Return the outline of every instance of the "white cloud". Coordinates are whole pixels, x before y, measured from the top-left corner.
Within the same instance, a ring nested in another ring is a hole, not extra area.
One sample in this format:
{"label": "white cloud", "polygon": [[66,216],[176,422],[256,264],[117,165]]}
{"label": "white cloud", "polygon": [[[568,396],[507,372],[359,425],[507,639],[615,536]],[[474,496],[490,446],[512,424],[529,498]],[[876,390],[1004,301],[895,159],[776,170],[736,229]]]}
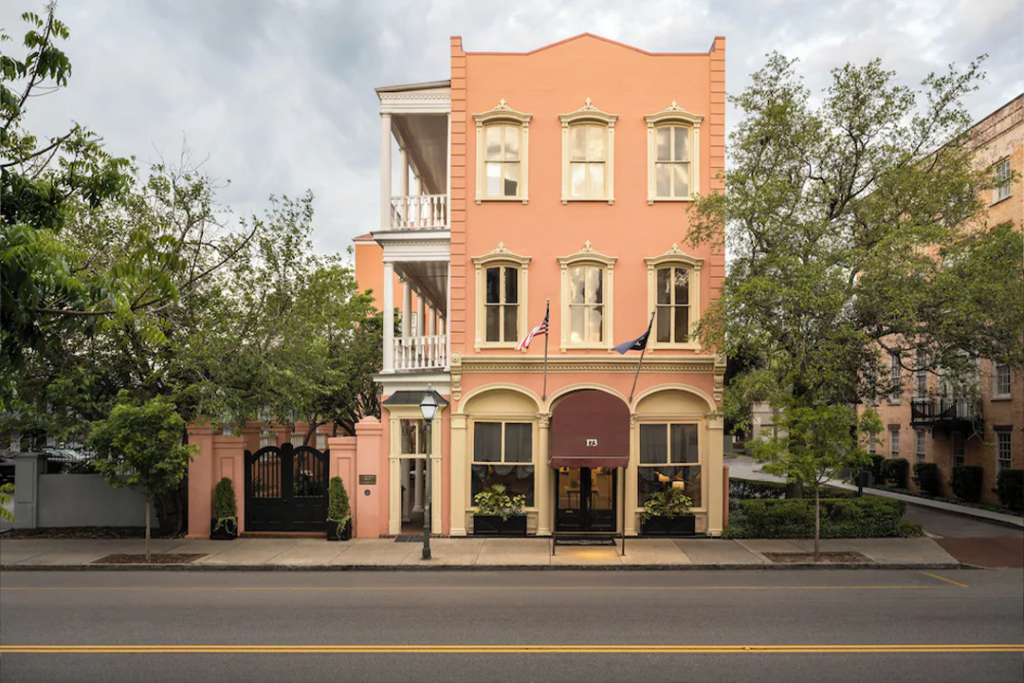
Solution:
{"label": "white cloud", "polygon": [[[529,50],[587,31],[652,51],[705,51],[716,34],[727,36],[727,90],[737,93],[771,50],[802,58],[800,69],[813,89],[826,85],[832,66],[879,57],[908,84],[918,83],[927,73],[989,53],[987,86],[967,100],[970,112],[979,119],[1024,90],[1020,66],[1024,61],[1024,0],[764,0],[757,2],[654,0],[634,4],[608,0],[522,0],[511,5],[479,0],[350,0],[334,3],[293,0],[185,0],[124,3],[104,0],[63,0],[57,10],[73,32],[66,48],[75,68],[68,90],[33,102],[30,121],[37,132],[57,134],[74,118],[102,135],[113,153],[153,160],[158,150],[175,159],[184,135],[197,158],[209,157],[208,172],[232,182],[220,198],[239,214],[262,209],[269,193],[299,195],[309,187],[317,195],[316,246],[323,251],[343,251],[354,236],[372,229],[378,220],[379,124],[374,86],[448,78],[449,36],[462,35],[467,50]],[[25,10],[43,11],[42,1],[8,0],[0,5],[0,25],[17,40],[24,31],[18,15]]]}

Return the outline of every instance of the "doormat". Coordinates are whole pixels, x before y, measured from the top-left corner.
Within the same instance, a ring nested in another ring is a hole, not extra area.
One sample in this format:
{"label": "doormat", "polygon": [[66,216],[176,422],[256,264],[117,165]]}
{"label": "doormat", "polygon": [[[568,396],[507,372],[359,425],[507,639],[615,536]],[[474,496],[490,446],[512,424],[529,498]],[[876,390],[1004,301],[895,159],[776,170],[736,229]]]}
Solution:
{"label": "doormat", "polygon": [[[774,563],[786,564],[791,563],[814,563],[814,552],[764,552],[763,555]],[[869,562],[870,560],[862,554],[854,552],[820,552],[821,563],[860,563]]]}
{"label": "doormat", "polygon": [[611,537],[576,537],[574,538],[555,538],[555,544],[562,546],[615,546],[615,539]]}
{"label": "doormat", "polygon": [[395,542],[407,542],[411,543],[416,542],[423,542],[423,534],[402,534],[395,537]]}

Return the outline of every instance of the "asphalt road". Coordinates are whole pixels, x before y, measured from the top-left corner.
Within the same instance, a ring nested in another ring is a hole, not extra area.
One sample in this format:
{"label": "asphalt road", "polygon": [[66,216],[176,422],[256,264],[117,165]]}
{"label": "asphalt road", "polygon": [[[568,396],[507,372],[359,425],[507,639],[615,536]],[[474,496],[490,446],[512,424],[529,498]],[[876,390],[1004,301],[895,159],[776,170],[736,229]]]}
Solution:
{"label": "asphalt road", "polygon": [[1024,574],[1021,570],[951,571],[763,571],[350,573],[8,572],[0,573],[0,677],[4,682],[231,681],[393,681],[397,683],[441,681],[617,681],[814,681],[1020,682],[1024,677]]}

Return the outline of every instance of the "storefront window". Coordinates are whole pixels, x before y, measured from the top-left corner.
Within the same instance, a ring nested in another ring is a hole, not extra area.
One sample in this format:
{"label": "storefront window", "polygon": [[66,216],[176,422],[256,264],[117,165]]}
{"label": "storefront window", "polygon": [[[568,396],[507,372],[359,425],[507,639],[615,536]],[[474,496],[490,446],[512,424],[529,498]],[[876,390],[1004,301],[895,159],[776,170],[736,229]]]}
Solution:
{"label": "storefront window", "polygon": [[471,485],[471,496],[475,497],[478,493],[489,490],[495,484],[503,484],[510,496],[523,495],[526,499],[526,506],[534,506],[534,468],[532,451],[533,439],[533,424],[529,423],[475,422]]}
{"label": "storefront window", "polygon": [[697,424],[641,424],[640,429],[640,463],[638,467],[638,504],[643,505],[650,495],[673,486],[681,486],[693,502],[693,508],[702,507],[701,468],[699,464]]}

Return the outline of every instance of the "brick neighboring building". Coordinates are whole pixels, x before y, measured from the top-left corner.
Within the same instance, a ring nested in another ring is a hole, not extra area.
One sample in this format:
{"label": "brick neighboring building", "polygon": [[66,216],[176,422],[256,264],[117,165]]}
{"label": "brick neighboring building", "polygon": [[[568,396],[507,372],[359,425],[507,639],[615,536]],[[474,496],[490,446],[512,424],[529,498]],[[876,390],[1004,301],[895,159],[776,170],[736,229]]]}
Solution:
{"label": "brick neighboring building", "polygon": [[[979,405],[953,398],[943,398],[939,378],[930,373],[900,372],[903,389],[900,395],[881,399],[876,407],[885,426],[875,446],[877,453],[889,457],[904,457],[911,463],[932,462],[938,464],[947,494],[951,494],[949,482],[952,468],[960,464],[981,466],[985,471],[982,502],[998,503],[994,490],[999,470],[1007,468],[1024,469],[1024,372],[994,366],[990,360],[980,359],[978,366]],[[995,169],[997,173],[1011,171],[1017,175],[1016,179],[986,193],[991,193],[985,222],[990,226],[1010,221],[1019,231],[1024,223],[1024,195],[1021,178],[1024,174],[1024,98],[1022,94],[973,126],[975,161],[978,167]],[[895,368],[894,361],[889,359],[885,366]]]}

